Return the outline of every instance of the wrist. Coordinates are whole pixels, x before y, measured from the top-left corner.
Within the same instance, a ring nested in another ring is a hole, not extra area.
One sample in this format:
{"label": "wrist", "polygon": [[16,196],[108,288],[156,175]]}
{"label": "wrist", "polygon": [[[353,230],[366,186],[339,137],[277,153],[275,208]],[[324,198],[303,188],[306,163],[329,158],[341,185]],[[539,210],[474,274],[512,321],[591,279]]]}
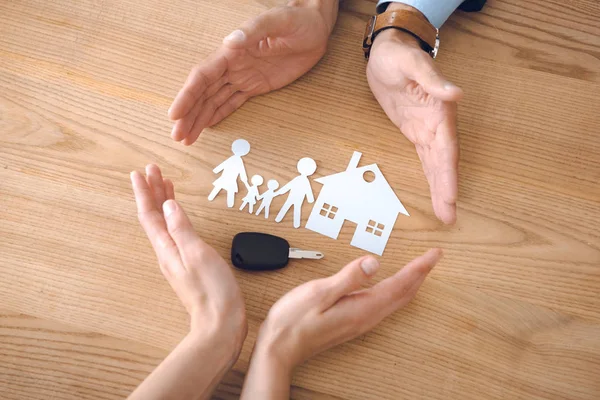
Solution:
{"label": "wrist", "polygon": [[218,350],[219,356],[224,360],[232,365],[236,362],[242,349],[247,333],[247,322],[246,324],[245,314],[240,317],[235,318],[232,316],[226,320],[220,320],[215,323],[209,324],[192,316],[190,331],[188,335],[190,341],[197,347],[201,347]]}
{"label": "wrist", "polygon": [[318,10],[326,24],[330,35],[337,19],[339,4],[339,0],[291,0],[288,4],[288,6],[293,7],[307,7],[312,8]]}
{"label": "wrist", "polygon": [[295,366],[291,359],[282,352],[280,351],[280,347],[276,345],[274,341],[267,340],[259,334],[255,346],[252,357],[252,362],[256,361],[258,364],[263,365],[264,368],[277,372],[280,377],[288,379],[291,381],[292,374]]}
{"label": "wrist", "polygon": [[186,344],[188,351],[195,355],[198,360],[210,360],[211,368],[216,372],[225,372],[232,368],[239,356],[240,350],[233,346],[227,341],[223,340],[216,335],[211,335],[201,334],[191,331],[183,340]]}
{"label": "wrist", "polygon": [[292,379],[293,368],[290,363],[280,356],[281,353],[276,350],[274,342],[266,340],[263,327],[261,327],[253,352],[240,399],[245,400],[261,399],[265,400],[286,399],[290,399],[290,387]]}
{"label": "wrist", "polygon": [[285,372],[291,374],[294,368],[303,361],[298,353],[302,351],[303,347],[298,340],[298,334],[287,328],[283,328],[268,317],[262,323],[257,336],[255,347],[255,352],[265,359],[268,359],[271,364],[275,364]]}
{"label": "wrist", "polygon": [[401,43],[405,45],[421,49],[420,41],[410,33],[397,29],[391,28],[383,31],[378,34],[375,39],[373,43],[373,48],[385,42],[392,42]]}

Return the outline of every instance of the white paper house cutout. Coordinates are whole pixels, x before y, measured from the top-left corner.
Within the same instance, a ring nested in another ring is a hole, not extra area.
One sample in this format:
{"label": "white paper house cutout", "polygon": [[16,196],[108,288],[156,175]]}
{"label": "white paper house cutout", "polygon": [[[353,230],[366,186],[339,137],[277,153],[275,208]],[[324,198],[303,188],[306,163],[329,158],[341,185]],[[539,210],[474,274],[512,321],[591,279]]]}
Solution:
{"label": "white paper house cutout", "polygon": [[[360,152],[354,152],[347,169],[342,172],[314,180],[323,185],[307,223],[306,228],[334,239],[337,238],[345,220],[349,220],[357,225],[351,245],[376,254],[382,255],[399,213],[409,215],[376,164],[358,167],[359,161],[362,155]],[[364,175],[370,171],[376,177],[371,182],[366,181]]]}

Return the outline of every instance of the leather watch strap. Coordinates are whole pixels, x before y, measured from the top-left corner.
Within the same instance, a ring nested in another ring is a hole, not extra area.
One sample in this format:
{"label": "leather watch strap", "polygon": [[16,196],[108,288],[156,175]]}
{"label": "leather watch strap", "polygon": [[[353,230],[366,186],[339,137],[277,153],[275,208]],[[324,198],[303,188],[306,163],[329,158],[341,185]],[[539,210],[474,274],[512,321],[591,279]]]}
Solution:
{"label": "leather watch strap", "polygon": [[429,53],[433,53],[437,50],[438,32],[436,28],[420,13],[407,10],[391,10],[372,17],[367,26],[363,46],[365,52],[365,56],[368,57],[372,43],[379,32],[388,29],[398,29],[406,32],[414,36],[421,41],[423,49]]}

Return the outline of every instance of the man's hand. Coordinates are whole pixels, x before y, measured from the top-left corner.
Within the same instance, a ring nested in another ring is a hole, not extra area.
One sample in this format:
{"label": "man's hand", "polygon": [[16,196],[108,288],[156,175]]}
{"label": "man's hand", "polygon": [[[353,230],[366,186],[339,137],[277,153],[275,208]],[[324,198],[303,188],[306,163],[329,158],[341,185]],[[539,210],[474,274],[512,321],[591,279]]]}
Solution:
{"label": "man's hand", "polygon": [[442,256],[441,250],[433,249],[409,263],[394,275],[367,289],[360,289],[375,275],[380,265],[373,256],[362,257],[351,262],[333,276],[305,283],[289,292],[274,304],[261,327],[242,393],[241,399],[289,399],[289,387],[293,370],[298,365],[314,355],[354,338],[372,329],[387,316],[408,304],[414,297],[429,273]]}
{"label": "man's hand", "polygon": [[291,2],[288,6],[274,8],[245,23],[225,38],[221,47],[205,60],[193,68],[184,85],[176,97],[169,110],[169,116],[175,123],[171,135],[174,140],[189,145],[196,141],[202,130],[216,124],[236,110],[249,98],[278,89],[294,81],[313,67],[325,53],[328,38],[337,17],[338,0],[307,0]]}
{"label": "man's hand", "polygon": [[432,58],[420,48],[416,39],[410,35],[395,29],[388,29],[378,35],[373,44],[367,68],[367,79],[374,95],[390,119],[415,146],[429,183],[434,212],[439,219],[448,225],[456,221],[456,206],[458,186],[458,169],[459,147],[456,131],[456,103],[462,96],[462,90],[445,79],[435,65]]}

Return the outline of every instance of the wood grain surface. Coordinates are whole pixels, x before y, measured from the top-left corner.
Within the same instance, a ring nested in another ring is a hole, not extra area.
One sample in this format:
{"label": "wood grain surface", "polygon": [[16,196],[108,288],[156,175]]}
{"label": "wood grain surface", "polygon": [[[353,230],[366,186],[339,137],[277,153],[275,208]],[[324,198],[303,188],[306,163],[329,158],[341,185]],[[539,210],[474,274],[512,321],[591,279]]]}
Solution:
{"label": "wood grain surface", "polygon": [[[332,274],[362,251],[349,246],[354,227],[346,223],[337,242],[305,229],[294,230],[288,217],[280,224],[225,207],[224,195],[209,203],[213,167],[228,156],[231,142],[240,136],[250,141],[253,150],[245,159],[248,172],[285,182],[295,176],[295,162],[308,155],[319,163],[315,178],[345,169],[354,149],[363,152],[362,164],[376,162],[412,216],[399,218],[383,257],[377,281],[391,275],[413,257],[434,246],[445,248],[445,256],[413,303],[364,336],[313,358],[295,372],[293,399],[600,399],[600,4],[595,0],[490,0],[481,14],[455,13],[442,29],[442,48],[437,62],[445,74],[467,92],[458,112],[462,151],[457,225],[446,228],[433,215],[427,184],[414,148],[386,118],[367,87],[360,45],[365,22],[375,3],[363,0],[344,1],[327,55],[312,71],[286,88],[252,100],[188,148],[172,142],[166,110],[192,66],[219,45],[221,39],[243,21],[278,3],[270,0],[85,0],[79,1],[7,0],[0,2],[0,399],[124,399],[187,331],[187,314],[161,275],[149,244],[138,224],[127,173],[156,162],[175,183],[177,195],[199,233],[226,258],[233,234],[254,229],[286,237],[293,246],[318,249],[327,254],[325,260],[293,262],[280,272],[259,274],[235,272],[246,298],[250,332],[238,363],[220,386],[214,398],[237,399],[259,325],[274,301],[300,283]],[[272,210],[278,210],[284,200],[276,199]],[[311,207],[303,209],[304,223]]]}

